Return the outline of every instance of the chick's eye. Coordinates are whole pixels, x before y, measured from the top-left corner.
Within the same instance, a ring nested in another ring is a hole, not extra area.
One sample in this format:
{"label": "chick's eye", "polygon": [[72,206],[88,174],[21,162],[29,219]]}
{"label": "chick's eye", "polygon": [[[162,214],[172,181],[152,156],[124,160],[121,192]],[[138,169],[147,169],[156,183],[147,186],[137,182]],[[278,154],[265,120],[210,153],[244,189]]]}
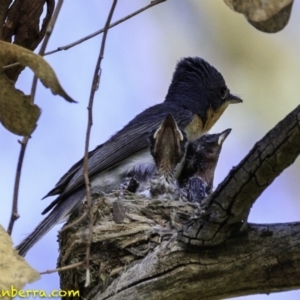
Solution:
{"label": "chick's eye", "polygon": [[223,100],[228,96],[229,92],[228,88],[224,87],[223,86],[220,90],[220,93],[221,97]]}

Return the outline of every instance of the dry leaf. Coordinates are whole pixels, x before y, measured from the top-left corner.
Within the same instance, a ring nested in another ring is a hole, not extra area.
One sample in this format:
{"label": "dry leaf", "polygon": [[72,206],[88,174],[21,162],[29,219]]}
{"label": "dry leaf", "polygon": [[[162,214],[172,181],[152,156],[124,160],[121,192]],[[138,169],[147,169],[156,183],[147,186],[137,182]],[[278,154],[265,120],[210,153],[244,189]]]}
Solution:
{"label": "dry leaf", "polygon": [[6,42],[0,41],[0,68],[6,65],[17,62],[23,66],[27,66],[30,68],[46,87],[50,88],[53,94],[57,94],[61,96],[70,102],[75,102],[64,90],[61,86],[52,68],[41,56],[36,54],[29,50],[19,46],[12,44]]}
{"label": "dry leaf", "polygon": [[3,75],[0,75],[0,120],[3,126],[10,131],[18,135],[26,136],[30,136],[36,126],[37,121],[41,113],[39,107],[35,105],[30,102],[30,96],[26,96],[22,91],[16,89],[11,81]]}
{"label": "dry leaf", "polygon": [[[48,1],[42,0],[14,0],[16,1],[8,0],[2,0],[0,3],[0,24],[3,24],[1,40],[8,42],[13,42],[16,44],[32,51],[35,49],[44,37],[55,6],[55,0]],[[20,65],[15,67],[7,69],[4,73],[7,77],[15,82],[24,68],[24,67]]]}
{"label": "dry leaf", "polygon": [[244,14],[249,23],[259,30],[265,32],[269,33],[273,33],[277,32],[281,30],[285,27],[289,20],[292,7],[293,3],[293,0],[280,0],[282,1],[274,0],[223,0],[232,10]]}
{"label": "dry leaf", "polygon": [[[14,250],[12,246],[12,242],[10,237],[5,231],[0,224],[0,260],[1,264],[0,281],[0,291],[11,291],[12,287],[18,290],[22,289],[26,283],[30,283],[39,279],[40,277],[39,273],[30,267],[24,259],[24,258],[18,255],[16,250]],[[10,297],[6,299],[11,299]]]}
{"label": "dry leaf", "polygon": [[248,20],[249,23],[259,30],[268,33],[275,33],[283,29],[287,24],[289,20],[292,8],[292,6],[293,2],[284,8],[271,18],[265,21],[257,22],[255,22]]}

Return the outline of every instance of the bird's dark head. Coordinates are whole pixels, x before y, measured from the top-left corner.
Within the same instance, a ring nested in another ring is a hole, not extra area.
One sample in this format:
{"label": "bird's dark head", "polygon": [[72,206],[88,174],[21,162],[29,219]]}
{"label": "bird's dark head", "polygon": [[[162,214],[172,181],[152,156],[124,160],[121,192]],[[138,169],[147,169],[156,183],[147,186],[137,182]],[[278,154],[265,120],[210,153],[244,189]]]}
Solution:
{"label": "bird's dark head", "polygon": [[199,163],[200,169],[205,161],[206,164],[216,164],[218,160],[222,147],[223,143],[232,130],[228,129],[218,134],[208,134],[203,136],[197,140],[191,143],[190,144],[187,150],[187,157],[189,156],[194,157],[195,164]]}
{"label": "bird's dark head", "polygon": [[187,57],[181,59],[177,64],[165,101],[176,103],[185,108],[200,116],[203,122],[203,131],[207,132],[218,119],[230,103],[238,103],[242,102],[242,99],[230,93],[223,77],[216,69],[203,59],[198,57]]}

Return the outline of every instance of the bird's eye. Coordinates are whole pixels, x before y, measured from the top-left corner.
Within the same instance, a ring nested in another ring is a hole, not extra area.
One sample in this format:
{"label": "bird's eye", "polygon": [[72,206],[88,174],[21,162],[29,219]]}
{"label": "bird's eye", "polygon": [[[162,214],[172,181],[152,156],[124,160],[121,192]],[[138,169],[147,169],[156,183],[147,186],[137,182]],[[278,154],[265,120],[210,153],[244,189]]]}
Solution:
{"label": "bird's eye", "polygon": [[221,97],[223,100],[226,99],[227,95],[228,97],[229,91],[227,87],[223,87],[220,89],[220,93]]}

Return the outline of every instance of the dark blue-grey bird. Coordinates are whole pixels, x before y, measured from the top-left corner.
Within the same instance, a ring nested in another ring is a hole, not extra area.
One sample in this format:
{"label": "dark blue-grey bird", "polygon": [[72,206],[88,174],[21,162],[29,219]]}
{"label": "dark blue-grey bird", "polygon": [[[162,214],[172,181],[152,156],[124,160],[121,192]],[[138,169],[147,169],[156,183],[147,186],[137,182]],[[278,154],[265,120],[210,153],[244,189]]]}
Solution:
{"label": "dark blue-grey bird", "polygon": [[[88,169],[92,192],[108,192],[118,188],[125,177],[132,177],[136,175],[142,177],[152,176],[156,169],[149,147],[149,137],[152,132],[157,129],[168,114],[172,114],[179,128],[185,131],[188,141],[194,141],[209,130],[219,118],[230,103],[236,103],[243,102],[240,98],[231,94],[222,76],[217,70],[204,60],[198,57],[188,57],[180,60],[177,65],[164,102],[150,107],[138,115],[123,128],[114,135],[106,142],[100,145],[89,153]],[[59,195],[42,213],[48,215],[36,228],[17,248],[19,254],[24,256],[32,246],[56,224],[64,220],[75,210],[81,206],[86,194],[83,173],[83,160],[81,159],[60,179],[56,185],[45,197]]]}

